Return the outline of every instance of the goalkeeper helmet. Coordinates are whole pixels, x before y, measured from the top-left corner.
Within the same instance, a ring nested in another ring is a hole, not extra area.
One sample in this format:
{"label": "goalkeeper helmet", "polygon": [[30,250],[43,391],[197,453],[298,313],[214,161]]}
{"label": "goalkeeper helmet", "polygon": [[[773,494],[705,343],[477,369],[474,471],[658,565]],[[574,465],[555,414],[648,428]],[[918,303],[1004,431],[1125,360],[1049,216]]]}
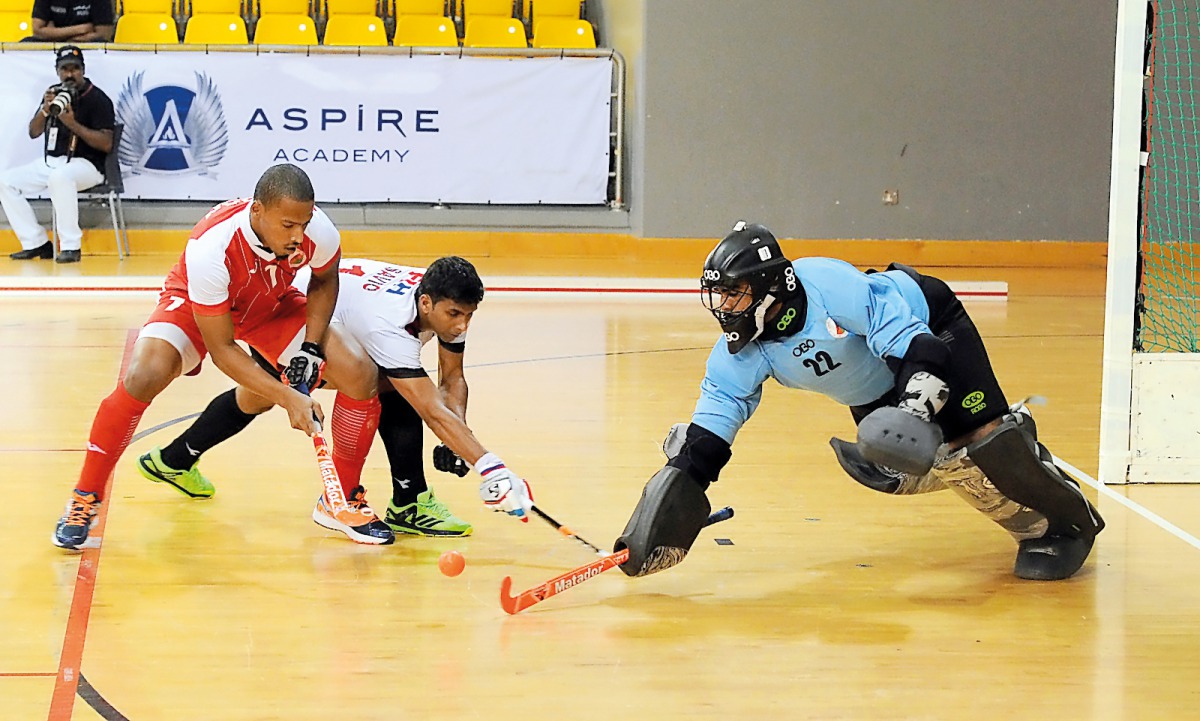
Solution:
{"label": "goalkeeper helmet", "polygon": [[711,252],[705,261],[701,284],[702,302],[720,324],[731,354],[735,354],[763,332],[766,312],[776,300],[793,296],[799,292],[799,284],[791,262],[784,256],[774,235],[765,226],[738,221],[730,232]]}

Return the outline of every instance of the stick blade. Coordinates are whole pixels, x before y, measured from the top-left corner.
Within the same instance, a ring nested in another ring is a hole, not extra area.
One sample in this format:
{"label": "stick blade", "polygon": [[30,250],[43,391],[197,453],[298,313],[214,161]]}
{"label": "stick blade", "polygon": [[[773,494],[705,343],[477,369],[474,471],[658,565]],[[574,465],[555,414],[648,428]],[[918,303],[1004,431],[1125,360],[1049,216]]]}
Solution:
{"label": "stick blade", "polygon": [[500,605],[507,614],[514,615],[521,610],[517,606],[518,598],[511,595],[512,579],[510,576],[505,576],[502,580],[500,590]]}

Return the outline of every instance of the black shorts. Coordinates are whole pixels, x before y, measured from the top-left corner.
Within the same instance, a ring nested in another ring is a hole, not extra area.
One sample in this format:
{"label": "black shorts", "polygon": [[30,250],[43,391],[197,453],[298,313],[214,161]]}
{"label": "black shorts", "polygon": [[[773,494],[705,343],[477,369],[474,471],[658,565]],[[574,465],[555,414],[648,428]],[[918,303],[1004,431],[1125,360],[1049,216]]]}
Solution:
{"label": "black shorts", "polygon": [[[909,268],[893,265],[888,268],[904,270],[915,278],[929,306],[931,331],[950,346],[951,359],[945,380],[949,386],[950,394],[946,404],[935,418],[947,441],[960,437],[1007,413],[1009,405],[991,366],[986,349],[977,329],[959,300],[946,283],[936,278],[919,274]],[[898,390],[894,389],[870,404],[852,407],[851,412],[856,423],[878,407],[898,405]]]}

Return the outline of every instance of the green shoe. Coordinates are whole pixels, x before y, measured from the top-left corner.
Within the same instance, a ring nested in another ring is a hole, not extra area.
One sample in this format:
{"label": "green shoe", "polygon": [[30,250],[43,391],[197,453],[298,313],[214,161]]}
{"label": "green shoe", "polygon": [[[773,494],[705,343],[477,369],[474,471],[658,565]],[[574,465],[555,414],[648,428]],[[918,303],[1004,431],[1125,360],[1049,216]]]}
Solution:
{"label": "green shoe", "polygon": [[473,530],[472,525],[456,517],[441,501],[436,498],[431,489],[418,495],[417,501],[400,508],[390,501],[384,520],[395,532],[415,535],[437,537],[453,537],[470,535]]}
{"label": "green shoe", "polygon": [[211,482],[201,474],[198,468],[198,462],[186,471],[175,470],[163,463],[161,456],[161,448],[156,447],[138,458],[137,466],[142,475],[154,482],[165,482],[191,498],[208,498],[214,495],[215,489]]}

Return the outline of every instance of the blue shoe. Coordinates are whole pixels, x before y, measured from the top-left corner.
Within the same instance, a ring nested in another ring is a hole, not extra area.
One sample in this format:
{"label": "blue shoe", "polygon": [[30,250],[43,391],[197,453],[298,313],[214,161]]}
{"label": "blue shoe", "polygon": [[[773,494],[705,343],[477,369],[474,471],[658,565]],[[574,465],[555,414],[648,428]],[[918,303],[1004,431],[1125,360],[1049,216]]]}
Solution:
{"label": "blue shoe", "polygon": [[101,503],[95,492],[82,492],[75,489],[64,513],[57,523],[52,541],[58,547],[71,550],[81,550],[89,539],[89,532],[94,525]]}

